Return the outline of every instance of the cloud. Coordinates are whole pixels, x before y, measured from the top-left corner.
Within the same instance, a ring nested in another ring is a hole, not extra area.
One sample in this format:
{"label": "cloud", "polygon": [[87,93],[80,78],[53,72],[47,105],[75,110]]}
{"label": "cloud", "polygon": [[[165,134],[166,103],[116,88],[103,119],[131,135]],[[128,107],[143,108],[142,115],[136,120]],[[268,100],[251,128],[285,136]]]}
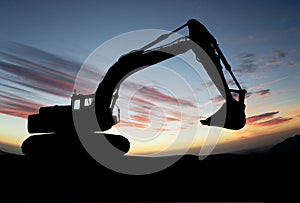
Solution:
{"label": "cloud", "polygon": [[239,53],[237,56],[240,62],[239,61],[239,66],[240,68],[234,71],[241,73],[252,73],[256,71],[257,67],[255,60],[255,55],[254,53],[250,53],[244,52],[246,53]]}
{"label": "cloud", "polygon": [[253,94],[261,96],[267,95],[271,94],[270,89],[262,89],[264,90],[260,90],[253,93]]}
{"label": "cloud", "polygon": [[268,119],[274,117],[274,115],[278,114],[280,112],[278,111],[274,112],[269,112],[253,116],[247,118],[247,124],[252,124],[258,121]]}
{"label": "cloud", "polygon": [[[249,98],[255,96],[264,96],[269,95],[271,94],[271,90],[269,89],[262,89],[257,91],[251,92],[247,92],[245,96],[245,98]],[[233,95],[233,97],[237,99],[238,98],[238,94],[236,93],[231,94]]]}
{"label": "cloud", "polygon": [[168,121],[166,122],[175,122],[180,121],[182,120],[178,117],[170,116],[168,116],[166,120]]}
{"label": "cloud", "polygon": [[280,65],[284,63],[284,59],[288,56],[288,52],[283,50],[281,50],[277,49],[279,50],[274,50],[271,55],[269,60],[268,60],[266,64],[267,66]]}
{"label": "cloud", "polygon": [[182,130],[188,129],[186,128],[188,127],[180,126],[180,127],[172,128],[164,127],[166,128],[155,128],[155,131],[158,132],[174,132],[172,133],[168,133],[169,136],[179,135],[177,134]]}
{"label": "cloud", "polygon": [[[156,130],[155,125],[153,126],[153,122],[158,124],[164,126],[164,131],[169,131],[173,130],[172,127],[172,123],[182,123],[184,119],[188,125],[187,121],[194,119],[185,112],[180,112],[178,108],[174,108],[173,104],[175,101],[170,97],[159,91],[160,94],[158,94],[158,90],[148,89],[145,92],[145,87],[141,87],[136,93],[130,100],[130,105],[128,105],[130,111],[129,113],[130,115],[123,114],[123,116],[120,126],[127,127],[146,128],[153,127],[149,130]],[[158,97],[164,99],[162,103]],[[147,94],[154,93],[150,96]],[[161,131],[162,129],[160,126],[159,128]],[[192,105],[187,103],[186,105]],[[167,105],[162,104],[166,103]]]}
{"label": "cloud", "polygon": [[266,88],[266,86],[274,85],[275,84],[279,82],[283,82],[281,81],[288,79],[288,76],[285,76],[271,81],[269,81],[265,83],[260,84],[252,87],[248,88],[249,92],[251,90],[259,90],[265,88]]}
{"label": "cloud", "polygon": [[279,117],[277,118],[276,118],[262,122],[254,124],[256,125],[259,126],[271,126],[280,124],[285,123],[293,119],[294,118],[287,118]]}
{"label": "cloud", "polygon": [[[209,81],[207,82],[203,82],[201,86],[200,84],[199,90],[201,91],[203,88],[204,87],[210,88],[212,87],[216,87],[215,83],[213,81]],[[236,84],[233,79],[227,79],[227,84],[231,86],[235,86]]]}
{"label": "cloud", "polygon": [[159,104],[163,103],[169,105],[175,105],[189,107],[197,108],[197,106],[191,101],[190,100],[178,97],[162,92],[159,88],[160,87],[153,87],[143,86],[143,85],[132,82],[125,81],[124,84],[122,84],[125,88],[130,89],[136,91],[135,96],[130,98],[129,99],[139,106],[145,106],[149,108],[156,106]]}
{"label": "cloud", "polygon": [[134,127],[143,129],[148,128],[148,125],[146,124],[136,122],[132,122],[132,124]]}
{"label": "cloud", "polygon": [[296,58],[293,59],[288,61],[288,65],[291,66],[298,66],[300,63],[300,57]]}
{"label": "cloud", "polygon": [[127,83],[124,85],[128,88],[137,88],[140,95],[140,97],[142,97],[144,101],[142,102],[146,102],[149,103],[154,104],[154,102],[162,102],[173,105],[177,105],[191,107],[195,107],[196,109],[196,105],[192,102],[186,99],[174,97],[165,93],[162,92],[158,89],[154,87],[145,87],[147,86],[140,87],[142,86],[137,84],[131,83]]}
{"label": "cloud", "polygon": [[285,123],[293,119],[289,117],[283,118],[285,117],[277,117],[275,118],[273,117],[279,113],[279,111],[274,111],[276,112],[269,112],[257,115],[250,117],[247,118],[247,124],[249,124],[257,126],[271,126],[280,124]]}
{"label": "cloud", "polygon": [[27,118],[28,115],[33,113],[37,113],[37,109],[43,105],[34,101],[27,100],[22,98],[19,98],[7,95],[1,95],[0,104],[1,102],[2,107],[0,110],[1,113],[7,114],[23,118]]}
{"label": "cloud", "polygon": [[[269,95],[271,94],[271,90],[269,89],[263,89],[256,91],[252,92],[248,92],[246,93],[245,98],[249,98],[253,96],[264,96]],[[219,103],[223,102],[222,103],[226,101],[223,96],[219,95],[218,95],[214,97],[209,99],[211,102],[215,103]],[[231,93],[234,99],[238,100],[239,94],[234,92],[232,93]]]}
{"label": "cloud", "polygon": [[219,95],[218,95],[214,97],[209,99],[210,101],[218,103],[219,102],[225,102],[225,100],[223,96]]}
{"label": "cloud", "polygon": [[137,122],[130,120],[132,121],[121,120],[121,122],[117,124],[119,127],[133,127],[137,128],[144,129],[149,127],[149,124]]}
{"label": "cloud", "polygon": [[18,64],[11,62],[0,61],[0,65],[2,74],[1,78],[3,79],[4,84],[6,79],[11,82],[15,82],[21,85],[28,87],[36,88],[47,93],[50,93],[66,97],[66,96],[70,96],[71,91],[72,93],[73,85],[75,80],[76,72],[73,76],[65,73],[63,68],[60,69],[62,72],[52,71],[50,69],[40,66],[40,69],[29,66],[29,67],[22,63]]}
{"label": "cloud", "polygon": [[0,113],[3,113],[24,118],[29,114],[36,112],[39,107],[45,105],[45,101],[49,98],[53,97],[70,98],[72,93],[75,80],[77,73],[81,66],[79,62],[56,55],[37,48],[17,43],[9,43],[9,46],[5,47],[1,47],[0,54],[0,84],[2,88],[0,89],[1,101],[1,106]]}
{"label": "cloud", "polygon": [[[252,96],[254,94],[251,92],[247,92],[245,96],[245,98],[248,98]],[[238,98],[238,94],[234,95],[237,97],[235,98]]]}
{"label": "cloud", "polygon": [[158,108],[154,108],[157,107],[157,106],[151,102],[148,102],[148,101],[141,98],[135,97],[134,101],[140,101],[134,105],[130,105],[129,110],[133,112],[134,112],[135,115],[130,115],[129,118],[134,120],[138,122],[146,123],[150,123],[150,119],[149,115],[154,116],[155,119],[158,119],[162,121],[169,122],[174,122],[181,121],[182,117],[183,116],[181,112],[178,112],[172,108],[164,108],[162,113],[162,111]]}
{"label": "cloud", "polygon": [[145,106],[142,106],[130,105],[129,108],[130,111],[141,114],[147,115],[149,112],[149,108],[145,108]]}
{"label": "cloud", "polygon": [[149,117],[144,115],[132,115],[131,114],[130,119],[141,123],[147,124],[151,123],[151,121]]}
{"label": "cloud", "polygon": [[148,100],[135,96],[131,98],[131,102],[137,105],[147,107],[152,107],[156,105],[152,102]]}
{"label": "cloud", "polygon": [[273,50],[267,57],[267,61],[266,59],[265,64],[267,66],[276,67],[280,67],[287,66],[294,67],[299,65],[300,63],[299,51],[295,49],[288,50],[276,49],[277,50]]}

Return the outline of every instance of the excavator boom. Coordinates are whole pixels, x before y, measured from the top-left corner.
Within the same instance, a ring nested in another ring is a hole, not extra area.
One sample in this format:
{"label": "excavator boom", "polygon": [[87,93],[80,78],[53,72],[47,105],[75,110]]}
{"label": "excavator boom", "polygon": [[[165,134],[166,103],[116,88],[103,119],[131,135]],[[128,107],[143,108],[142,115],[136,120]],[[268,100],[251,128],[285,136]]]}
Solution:
{"label": "excavator boom", "polygon": [[[240,129],[245,125],[244,104],[245,90],[242,89],[231,70],[231,68],[220,49],[215,39],[206,28],[206,27],[196,20],[192,19],[185,24],[171,32],[158,37],[157,39],[138,50],[133,51],[120,57],[117,62],[110,67],[97,89],[95,96],[95,107],[97,119],[100,127],[103,131],[110,129],[110,128],[117,123],[112,115],[113,105],[111,105],[114,93],[119,87],[122,82],[130,75],[140,70],[186,52],[189,50],[193,50],[197,57],[197,52],[193,47],[194,43],[203,49],[213,62],[217,70],[223,84],[216,84],[217,87],[222,95],[230,104],[230,108],[236,106],[232,97],[231,92],[237,92],[240,96],[238,103],[240,107],[238,110],[239,114],[238,119],[231,117],[229,118],[235,121],[227,121],[227,126],[225,122],[225,128],[234,129]],[[174,33],[187,26],[189,29],[189,37],[182,37],[169,44],[152,49],[149,49],[167,38]],[[238,90],[231,90],[228,86],[222,70],[221,62],[230,73],[236,83]],[[212,79],[215,77],[210,69],[206,69],[209,75]],[[207,121],[204,125],[210,125],[211,121]],[[240,123],[237,125],[233,124],[235,123]]]}

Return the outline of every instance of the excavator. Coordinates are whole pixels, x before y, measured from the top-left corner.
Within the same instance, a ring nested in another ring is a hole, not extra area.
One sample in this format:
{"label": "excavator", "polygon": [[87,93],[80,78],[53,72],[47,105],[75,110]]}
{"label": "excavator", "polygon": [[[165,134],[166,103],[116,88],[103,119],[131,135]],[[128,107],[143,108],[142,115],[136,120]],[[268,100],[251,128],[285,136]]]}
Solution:
{"label": "excavator", "polygon": [[[83,118],[88,118],[89,113],[94,111],[96,116],[97,124],[103,132],[110,129],[120,121],[120,109],[118,108],[118,115],[113,114],[117,99],[120,86],[125,79],[136,72],[156,64],[192,50],[200,63],[207,64],[201,55],[206,54],[212,63],[203,66],[210,77],[225,100],[225,103],[212,116],[200,121],[202,125],[219,127],[234,130],[242,129],[246,125],[245,104],[245,96],[247,91],[242,88],[232,71],[231,67],[225,57],[218,45],[217,41],[204,25],[195,19],[190,19],[185,24],[166,34],[161,35],[156,39],[138,50],[134,50],[122,56],[109,68],[101,82],[99,84],[95,94],[85,95],[74,93],[71,99],[71,105],[63,106],[59,106],[41,107],[38,114],[28,115],[28,132],[43,135],[32,135],[23,142],[22,147],[23,153],[28,155],[41,154],[48,150],[44,146],[54,146],[56,150],[60,147],[55,147],[59,143],[67,144],[69,142],[76,139],[76,130],[73,119],[74,114]],[[130,144],[127,139],[122,136],[112,136],[104,134],[111,143],[117,148],[126,153],[130,149]],[[181,37],[173,41],[157,47],[154,46],[165,40],[187,26],[190,35]],[[223,67],[227,70],[235,83],[238,89],[230,89],[223,72]],[[93,125],[87,128],[92,132],[95,130]],[[237,100],[234,95],[238,95]]]}

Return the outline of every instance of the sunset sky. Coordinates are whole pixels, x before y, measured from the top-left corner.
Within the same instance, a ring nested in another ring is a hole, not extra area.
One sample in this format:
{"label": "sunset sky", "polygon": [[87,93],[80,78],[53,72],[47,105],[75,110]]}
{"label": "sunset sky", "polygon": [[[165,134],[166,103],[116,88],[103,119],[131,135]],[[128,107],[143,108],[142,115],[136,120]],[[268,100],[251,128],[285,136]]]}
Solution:
{"label": "sunset sky", "polygon": [[[271,145],[300,132],[300,92],[300,1],[204,1],[200,0],[150,1],[47,1],[15,1],[1,0],[0,8],[0,150],[20,153],[20,145],[29,135],[26,128],[28,115],[37,113],[40,106],[69,105],[76,78],[80,80],[81,87],[75,87],[83,93],[93,93],[108,67],[114,63],[122,54],[141,47],[165,32],[157,30],[170,31],[187,22],[192,17],[203,23],[214,36],[241,84],[248,92],[246,100],[247,125],[241,130],[235,131],[203,126],[198,122],[216,111],[224,101],[200,65],[197,73],[180,59],[171,60],[137,73],[126,80],[120,90],[120,98],[118,102],[121,109],[121,122],[111,130],[115,133],[122,134],[131,140],[132,146],[130,154],[144,154],[164,151],[177,153],[181,148],[197,155],[202,146],[217,143],[216,152],[223,152],[252,149]],[[131,42],[130,40],[116,46],[117,40],[126,40],[133,30],[141,37]],[[153,29],[150,35],[143,35],[144,29]],[[191,54],[187,53],[184,57],[192,63]],[[226,72],[228,83],[232,86],[232,80]],[[187,30],[183,30],[181,34],[187,34]]]}

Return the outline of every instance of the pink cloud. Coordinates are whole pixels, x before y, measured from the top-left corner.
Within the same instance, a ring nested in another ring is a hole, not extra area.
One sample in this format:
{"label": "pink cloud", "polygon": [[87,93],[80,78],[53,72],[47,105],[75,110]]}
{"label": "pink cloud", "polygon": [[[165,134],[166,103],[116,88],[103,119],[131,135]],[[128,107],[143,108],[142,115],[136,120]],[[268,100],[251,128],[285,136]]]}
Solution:
{"label": "pink cloud", "polygon": [[[257,115],[250,117],[247,118],[247,124],[249,124],[257,126],[271,126],[280,124],[285,123],[293,119],[288,117],[286,118],[282,117],[278,117],[274,118],[275,115],[279,113],[279,111],[275,111],[277,112],[270,112]],[[264,120],[266,121],[261,121]]]}
{"label": "pink cloud", "polygon": [[270,112],[257,115],[253,116],[247,118],[247,124],[252,124],[258,121],[271,118],[275,116],[274,115],[278,114],[280,112],[278,111],[274,112]]}
{"label": "pink cloud", "polygon": [[132,101],[134,104],[143,105],[141,106],[146,106],[151,107],[156,105],[152,102],[148,100],[138,97],[134,96],[136,97],[132,97],[131,99],[131,103]]}
{"label": "pink cloud", "polygon": [[261,96],[267,95],[271,94],[270,89],[263,89],[265,90],[260,90],[254,93],[255,94]]}
{"label": "pink cloud", "polygon": [[134,127],[144,129],[144,128],[148,128],[149,126],[149,124],[142,123],[133,121],[129,121],[123,120],[119,123],[118,122],[118,126],[123,127]]}
{"label": "pink cloud", "polygon": [[166,94],[153,87],[143,87],[139,89],[139,93],[141,93],[143,98],[147,98],[150,101],[164,102],[170,104],[175,104],[192,107],[196,107],[196,105],[192,102],[188,100],[180,98],[177,98]]}
{"label": "pink cloud", "polygon": [[172,117],[174,116],[170,117],[171,116],[167,117],[166,121],[169,122],[173,122],[180,121],[182,120],[178,117]]}
{"label": "pink cloud", "polygon": [[277,118],[276,118],[262,122],[258,123],[253,124],[255,125],[260,126],[271,126],[280,124],[285,123],[293,119],[294,118],[287,118],[279,117]]}
{"label": "pink cloud", "polygon": [[1,100],[1,107],[0,112],[11,115],[26,118],[29,114],[36,113],[40,106],[44,106],[43,102],[52,96],[57,96],[65,98],[69,98],[72,93],[73,87],[77,72],[80,68],[81,64],[48,52],[29,46],[16,43],[14,43],[4,51],[0,51],[1,58],[0,63],[0,76],[3,86],[0,90]]}
{"label": "pink cloud", "polygon": [[[156,128],[155,131],[158,132],[175,132],[173,131],[177,132],[181,132],[179,131],[187,129],[187,127],[181,126],[182,127],[178,127],[174,129],[169,128],[165,127],[167,128]],[[167,134],[170,135],[175,135],[173,134]]]}
{"label": "pink cloud", "polygon": [[216,96],[210,99],[210,101],[218,103],[219,102],[225,102],[225,100],[223,96],[219,95]]}
{"label": "pink cloud", "polygon": [[138,122],[143,123],[149,124],[151,121],[149,117],[144,115],[131,115],[130,118],[131,119]]}
{"label": "pink cloud", "polygon": [[22,98],[18,98],[4,95],[1,95],[1,99],[0,101],[2,105],[2,108],[0,109],[0,113],[6,114],[23,118],[27,118],[29,114],[33,114],[38,112],[38,108],[43,105],[42,104],[32,101],[27,100]]}
{"label": "pink cloud", "polygon": [[129,110],[135,112],[136,113],[143,114],[147,115],[149,113],[149,109],[141,107],[142,106],[131,106],[130,105]]}

